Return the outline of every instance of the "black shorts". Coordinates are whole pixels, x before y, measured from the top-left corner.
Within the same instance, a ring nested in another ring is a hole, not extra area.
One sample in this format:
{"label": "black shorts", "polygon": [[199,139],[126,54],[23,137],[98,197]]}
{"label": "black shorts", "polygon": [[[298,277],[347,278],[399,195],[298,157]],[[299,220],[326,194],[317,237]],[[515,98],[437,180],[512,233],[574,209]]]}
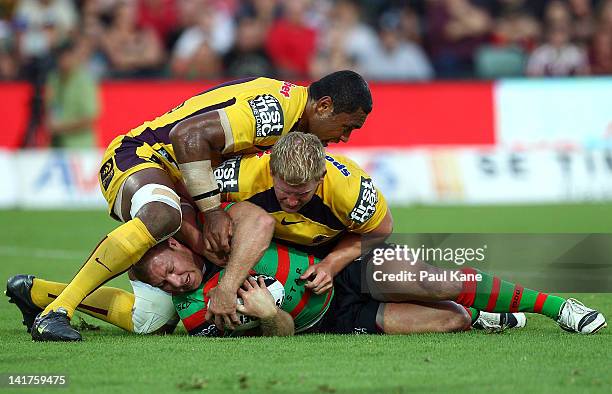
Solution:
{"label": "black shorts", "polygon": [[322,320],[318,328],[318,332],[323,333],[346,334],[382,334],[382,329],[376,324],[376,319],[379,307],[381,303],[372,298],[366,287],[361,285],[365,283],[365,270],[362,269],[362,261],[359,259],[351,263],[334,278],[335,295],[329,308]]}

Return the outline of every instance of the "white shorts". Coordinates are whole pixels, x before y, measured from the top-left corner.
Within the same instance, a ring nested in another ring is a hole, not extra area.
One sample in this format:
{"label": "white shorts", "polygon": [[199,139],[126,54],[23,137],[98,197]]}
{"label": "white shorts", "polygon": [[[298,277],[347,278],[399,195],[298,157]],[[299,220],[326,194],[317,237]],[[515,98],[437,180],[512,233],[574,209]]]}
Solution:
{"label": "white shorts", "polygon": [[140,281],[134,281],[130,280],[135,298],[132,316],[133,324],[135,333],[144,334],[152,333],[158,330],[165,325],[174,325],[178,324],[179,318],[172,301],[172,296],[160,289]]}

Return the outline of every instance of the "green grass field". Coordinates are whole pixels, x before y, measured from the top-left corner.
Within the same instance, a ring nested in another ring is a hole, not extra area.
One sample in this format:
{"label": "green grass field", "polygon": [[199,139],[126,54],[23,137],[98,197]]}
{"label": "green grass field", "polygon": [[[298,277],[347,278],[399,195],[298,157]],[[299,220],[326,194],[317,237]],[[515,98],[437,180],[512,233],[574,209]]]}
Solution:
{"label": "green grass field", "polygon": [[[0,302],[0,374],[66,374],[69,380],[68,388],[47,388],[49,392],[225,392],[332,393],[517,392],[612,392],[612,332],[609,328],[594,336],[581,336],[564,332],[549,319],[539,316],[530,316],[526,329],[496,334],[476,333],[399,336],[344,336],[314,335],[289,338],[261,338],[215,339],[189,338],[181,329],[174,335],[163,337],[138,337],[88,317],[86,322],[102,326],[99,331],[82,331],[86,341],[79,343],[33,343],[21,323],[21,317],[16,307],[5,301]],[[100,238],[116,225],[102,212],[0,211],[0,277],[4,280],[17,273],[30,273],[43,278],[60,281],[68,281]],[[612,205],[582,205],[575,206],[436,208],[422,207],[394,209],[395,227],[398,232],[587,232],[612,233]],[[612,316],[612,297],[608,294],[581,294],[576,296],[588,305],[599,309],[608,317]],[[110,283],[114,286],[130,289],[126,278],[119,278]],[[0,387],[1,392],[41,392],[40,388],[20,390]]]}

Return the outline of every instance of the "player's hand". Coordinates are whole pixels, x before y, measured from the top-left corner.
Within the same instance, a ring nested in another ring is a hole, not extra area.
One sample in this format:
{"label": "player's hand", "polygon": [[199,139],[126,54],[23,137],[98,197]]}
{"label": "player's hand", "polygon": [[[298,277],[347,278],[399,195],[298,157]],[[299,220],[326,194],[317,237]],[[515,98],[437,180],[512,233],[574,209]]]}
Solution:
{"label": "player's hand", "polygon": [[217,286],[209,291],[209,296],[210,298],[207,311],[205,317],[206,320],[213,321],[218,328],[223,331],[225,327],[233,330],[240,322],[236,313],[237,299],[235,291],[230,291],[219,286]]}
{"label": "player's hand", "polygon": [[232,221],[228,213],[221,209],[216,209],[204,213],[203,233],[204,247],[211,252],[222,258],[230,253],[230,243],[233,231]]}
{"label": "player's hand", "polygon": [[333,278],[336,273],[331,268],[330,264],[326,263],[323,261],[317,264],[309,266],[307,270],[299,278],[303,280],[307,280],[305,287],[311,290],[318,295],[322,294],[330,290],[333,285]]}
{"label": "player's hand", "polygon": [[238,291],[238,296],[241,297],[243,301],[243,305],[237,305],[237,310],[243,314],[265,320],[274,317],[278,312],[274,299],[272,295],[265,284],[263,277],[259,277],[257,281],[253,278],[249,277]]}

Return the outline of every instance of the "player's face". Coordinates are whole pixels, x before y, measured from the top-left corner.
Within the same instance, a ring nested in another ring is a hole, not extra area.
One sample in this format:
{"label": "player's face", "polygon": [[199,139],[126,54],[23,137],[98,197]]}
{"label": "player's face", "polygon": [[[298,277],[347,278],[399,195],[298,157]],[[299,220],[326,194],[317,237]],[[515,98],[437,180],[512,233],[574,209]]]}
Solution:
{"label": "player's face", "polygon": [[150,284],[163,290],[170,293],[184,293],[197,289],[203,280],[202,270],[197,265],[195,261],[195,255],[187,248],[181,244],[175,241],[177,243],[165,249],[156,256],[151,265],[149,273]]}
{"label": "player's face", "polygon": [[312,181],[302,185],[290,185],[277,176],[273,176],[274,189],[276,197],[280,205],[282,210],[289,213],[293,213],[297,212],[312,199],[321,181]]}
{"label": "player's face", "polygon": [[333,114],[333,106],[325,109],[317,109],[309,121],[309,132],[317,136],[325,146],[330,143],[337,143],[341,141],[347,143],[353,130],[361,128],[367,118],[367,114],[360,109],[351,114],[343,113]]}

